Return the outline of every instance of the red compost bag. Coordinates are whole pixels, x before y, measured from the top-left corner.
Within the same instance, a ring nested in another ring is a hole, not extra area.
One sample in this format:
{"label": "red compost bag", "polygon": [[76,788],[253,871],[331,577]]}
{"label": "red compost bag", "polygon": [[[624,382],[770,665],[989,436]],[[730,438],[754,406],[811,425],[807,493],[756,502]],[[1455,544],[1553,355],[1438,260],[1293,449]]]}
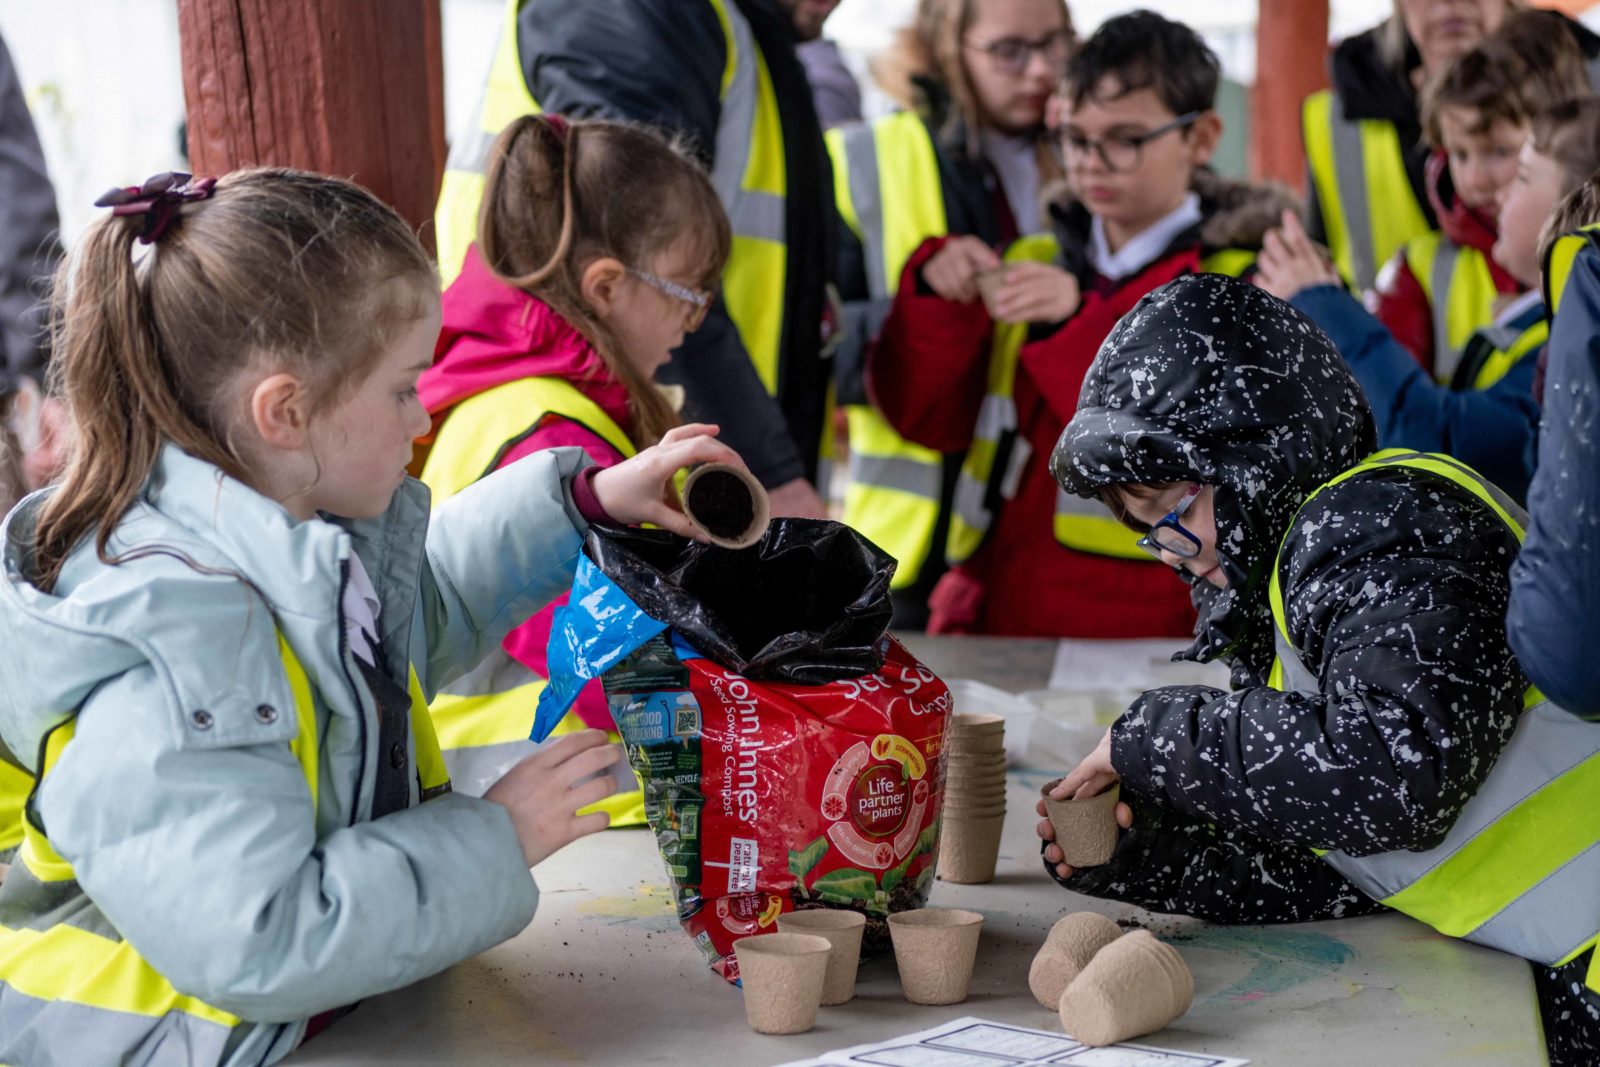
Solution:
{"label": "red compost bag", "polygon": [[741,937],[774,931],[781,912],[819,906],[851,907],[868,915],[868,945],[886,941],[885,916],[925,905],[937,858],[941,783],[940,750],[952,702],[947,687],[892,637],[882,637],[884,658],[879,671],[817,686],[753,681],[716,664],[663,633],[603,676],[608,702],[644,789],[646,812],[672,880],[680,921],[713,967],[731,981],[739,978],[732,945]]}
{"label": "red compost bag", "polygon": [[822,520],[778,519],[755,547],[737,551],[697,544],[660,531],[590,530],[570,603],[551,634],[552,663],[567,663],[574,678],[601,676],[612,715],[643,788],[646,815],[666,864],[681,921],[713,967],[730,980],[738,980],[733,944],[742,937],[774,931],[780,913],[799,908],[843,906],[866,913],[868,947],[887,942],[886,915],[924,905],[936,865],[942,795],[940,752],[952,702],[946,685],[887,633],[894,560],[850,528]]}

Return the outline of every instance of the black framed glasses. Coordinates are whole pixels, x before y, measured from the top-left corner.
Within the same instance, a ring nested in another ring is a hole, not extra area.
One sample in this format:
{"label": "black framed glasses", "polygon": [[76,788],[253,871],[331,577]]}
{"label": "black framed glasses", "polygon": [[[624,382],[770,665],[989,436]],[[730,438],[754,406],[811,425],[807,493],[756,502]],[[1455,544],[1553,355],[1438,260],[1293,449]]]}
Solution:
{"label": "black framed glasses", "polygon": [[983,44],[963,41],[964,47],[984,53],[996,71],[1013,76],[1024,74],[1034,54],[1042,55],[1053,69],[1062,68],[1070,54],[1074,37],[1070,30],[1062,29],[1038,38],[1005,37]]}
{"label": "black framed glasses", "polygon": [[1139,134],[1114,134],[1100,139],[1090,138],[1068,126],[1058,136],[1064,166],[1085,159],[1092,150],[1110,172],[1124,172],[1137,169],[1142,159],[1142,151],[1145,145],[1171,132],[1184,129],[1199,119],[1205,111],[1192,111],[1154,129]]}
{"label": "black framed glasses", "polygon": [[641,269],[627,267],[627,272],[663,294],[691,305],[692,310],[688,314],[685,327],[687,332],[694,332],[702,324],[713,301],[712,294],[688,288]]}
{"label": "black framed glasses", "polygon": [[1137,542],[1138,547],[1159,559],[1164,551],[1183,559],[1193,559],[1199,555],[1203,547],[1200,539],[1181,525],[1180,520],[1205,488],[1200,484],[1193,482],[1171,511],[1155,524]]}

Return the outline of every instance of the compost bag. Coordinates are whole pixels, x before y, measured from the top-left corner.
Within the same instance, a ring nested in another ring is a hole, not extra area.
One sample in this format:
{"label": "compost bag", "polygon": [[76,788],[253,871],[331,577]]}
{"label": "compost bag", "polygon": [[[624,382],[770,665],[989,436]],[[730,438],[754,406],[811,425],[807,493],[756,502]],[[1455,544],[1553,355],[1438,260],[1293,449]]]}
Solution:
{"label": "compost bag", "polygon": [[553,729],[587,680],[598,677],[643,789],[646,816],[667,867],[681,923],[715,970],[734,982],[739,977],[732,944],[741,937],[773,931],[783,911],[822,906],[854,908],[868,915],[868,945],[886,943],[886,915],[925,905],[937,858],[943,739],[952,701],[945,685],[887,632],[894,560],[847,526],[822,520],[777,519],[757,545],[739,551],[699,544],[666,532],[593,528],[585,542],[568,605],[555,613],[549,647],[550,685],[542,692],[532,737],[540,741]]}

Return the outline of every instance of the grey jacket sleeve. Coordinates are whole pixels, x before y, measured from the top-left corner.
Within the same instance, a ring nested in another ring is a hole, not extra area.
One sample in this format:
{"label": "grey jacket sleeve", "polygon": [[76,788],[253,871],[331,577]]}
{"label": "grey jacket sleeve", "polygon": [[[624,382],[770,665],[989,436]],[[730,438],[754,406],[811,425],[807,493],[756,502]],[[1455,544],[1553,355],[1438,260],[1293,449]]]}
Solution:
{"label": "grey jacket sleeve", "polygon": [[1577,255],[1552,327],[1536,468],[1528,496],[1530,521],[1523,547],[1512,569],[1512,589],[1507,627],[1511,644],[1531,681],[1560,706],[1579,716],[1600,717],[1600,656],[1595,655],[1590,621],[1600,615],[1600,333],[1600,254],[1591,245]]}
{"label": "grey jacket sleeve", "polygon": [[[319,836],[304,774],[285,743],[195,749],[174,741],[174,710],[148,664],[106,683],[81,709],[74,739],[40,789],[36,804],[55,848],[73,865],[79,881],[117,931],[180,991],[253,1022],[288,1022],[417,981],[517,934],[533,916],[537,895],[508,813],[495,803],[451,794],[396,814]],[[271,660],[277,650],[264,641],[253,655]]]}
{"label": "grey jacket sleeve", "polygon": [[0,355],[5,358],[0,370],[41,378],[45,358],[44,299],[48,279],[60,254],[59,225],[54,193],[46,170],[43,155],[10,54],[0,38]]}
{"label": "grey jacket sleeve", "polygon": [[[530,0],[519,13],[518,34],[524,77],[533,96],[545,110],[573,116],[624,119],[648,124],[685,137],[708,166],[712,162],[721,107],[721,83],[727,48],[714,8],[704,0],[582,0]],[[688,418],[720,425],[722,440],[740,454],[762,483],[774,487],[802,476],[806,467],[788,430],[782,407],[766,390],[723,303],[719,300],[697,332],[689,334],[660,379],[685,386]],[[774,282],[773,300],[783,300],[782,286]]]}
{"label": "grey jacket sleeve", "polygon": [[587,526],[571,496],[571,483],[579,471],[593,463],[581,448],[559,448],[536,453],[488,475],[438,506],[429,525],[418,609],[421,624],[413,623],[411,659],[425,690],[431,697],[440,687],[479,664],[513,629],[569,589]]}

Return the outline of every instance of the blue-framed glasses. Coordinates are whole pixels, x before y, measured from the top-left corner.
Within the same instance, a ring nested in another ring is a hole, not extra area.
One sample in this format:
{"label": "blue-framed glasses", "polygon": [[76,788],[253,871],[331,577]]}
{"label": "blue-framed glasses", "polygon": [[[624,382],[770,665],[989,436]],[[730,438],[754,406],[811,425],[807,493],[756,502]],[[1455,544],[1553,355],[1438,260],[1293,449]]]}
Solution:
{"label": "blue-framed glasses", "polygon": [[1203,485],[1192,482],[1188,489],[1169,513],[1151,527],[1148,532],[1137,541],[1137,546],[1159,559],[1164,551],[1183,559],[1194,559],[1200,554],[1202,547],[1200,539],[1181,525],[1180,520],[1204,489]]}

